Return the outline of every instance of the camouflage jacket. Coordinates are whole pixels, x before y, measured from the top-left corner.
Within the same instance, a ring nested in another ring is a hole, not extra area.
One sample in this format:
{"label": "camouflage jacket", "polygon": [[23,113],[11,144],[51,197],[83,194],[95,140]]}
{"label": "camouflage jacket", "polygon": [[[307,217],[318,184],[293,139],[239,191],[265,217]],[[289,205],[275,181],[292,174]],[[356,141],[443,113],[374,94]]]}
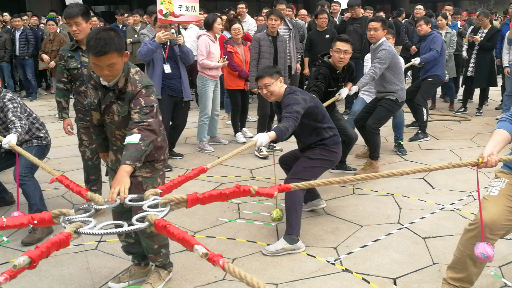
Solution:
{"label": "camouflage jacket", "polygon": [[89,61],[87,53],[78,44],[75,40],[60,49],[60,54],[57,63],[56,77],[57,81],[56,94],[56,99],[59,116],[59,118],[69,119],[70,96],[73,95],[74,99],[73,105],[76,116],[75,122],[78,124],[84,124],[88,125],[90,116],[88,96],[86,78]]}
{"label": "camouflage jacket", "polygon": [[167,159],[168,145],[154,86],[150,79],[139,69],[129,62],[125,62],[123,71],[117,82],[111,88],[101,84],[100,78],[90,69],[88,76],[91,92],[91,128],[95,145],[100,153],[109,153],[108,167],[117,171],[120,165],[129,165],[135,168],[135,174],[137,170],[144,171],[150,170],[152,166],[155,166],[155,162],[161,163]]}

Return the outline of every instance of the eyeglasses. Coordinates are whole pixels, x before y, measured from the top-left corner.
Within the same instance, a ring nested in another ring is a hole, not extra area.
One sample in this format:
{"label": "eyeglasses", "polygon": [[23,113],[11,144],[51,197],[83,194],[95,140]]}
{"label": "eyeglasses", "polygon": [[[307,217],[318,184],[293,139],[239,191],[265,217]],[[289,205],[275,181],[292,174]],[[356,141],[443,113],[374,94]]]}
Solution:
{"label": "eyeglasses", "polygon": [[243,32],[243,29],[237,28],[239,29],[232,29],[231,31],[234,33]]}
{"label": "eyeglasses", "polygon": [[258,87],[257,89],[260,94],[264,91],[266,90],[266,91],[279,80],[279,78],[277,79],[273,82],[270,84],[268,84],[263,87]]}
{"label": "eyeglasses", "polygon": [[413,10],[418,11],[423,11],[424,9],[425,8],[420,8],[418,7]]}
{"label": "eyeglasses", "polygon": [[353,51],[347,50],[336,49],[332,49],[333,54],[347,56],[351,56],[353,53]]}

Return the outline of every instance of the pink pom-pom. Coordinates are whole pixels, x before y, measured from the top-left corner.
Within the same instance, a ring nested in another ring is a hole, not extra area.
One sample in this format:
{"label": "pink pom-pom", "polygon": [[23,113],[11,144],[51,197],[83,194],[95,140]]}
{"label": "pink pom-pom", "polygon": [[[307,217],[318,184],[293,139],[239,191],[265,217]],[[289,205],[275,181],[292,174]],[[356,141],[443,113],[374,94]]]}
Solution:
{"label": "pink pom-pom", "polygon": [[12,213],[11,216],[12,217],[22,216],[26,214],[20,211],[16,211]]}
{"label": "pink pom-pom", "polygon": [[474,252],[476,257],[479,262],[487,262],[489,263],[493,261],[494,257],[494,250],[493,245],[487,242],[479,242],[475,245]]}

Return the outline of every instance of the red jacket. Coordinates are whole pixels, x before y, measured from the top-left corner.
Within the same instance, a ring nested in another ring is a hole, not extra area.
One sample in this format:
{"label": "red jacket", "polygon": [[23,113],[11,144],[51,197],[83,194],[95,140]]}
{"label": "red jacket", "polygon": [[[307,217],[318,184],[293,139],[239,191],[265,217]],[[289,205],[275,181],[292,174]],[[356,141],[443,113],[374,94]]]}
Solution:
{"label": "red jacket", "polygon": [[224,81],[226,89],[246,89],[245,83],[249,78],[250,56],[250,51],[248,43],[242,40],[243,48],[244,51],[245,63],[242,59],[241,55],[234,45],[233,41],[234,40],[230,39],[226,41],[223,52],[223,55],[227,57],[228,65],[224,70]]}

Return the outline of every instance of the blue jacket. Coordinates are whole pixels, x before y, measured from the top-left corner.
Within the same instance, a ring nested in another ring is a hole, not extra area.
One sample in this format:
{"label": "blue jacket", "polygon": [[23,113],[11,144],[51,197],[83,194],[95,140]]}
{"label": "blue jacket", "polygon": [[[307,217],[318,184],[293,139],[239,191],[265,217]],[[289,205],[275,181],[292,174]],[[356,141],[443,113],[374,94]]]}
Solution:
{"label": "blue jacket", "polygon": [[[497,129],[501,129],[507,131],[512,137],[512,111],[510,111],[510,112],[502,116],[498,122],[495,128],[495,130]],[[502,169],[512,173],[512,162],[504,162],[502,168]],[[511,156],[512,154],[512,150],[511,153],[507,154],[507,156]]]}
{"label": "blue jacket", "polygon": [[496,52],[496,59],[501,59],[502,57],[502,53],[503,49],[504,41],[506,34],[510,29],[510,20],[507,20],[501,25],[501,29],[498,41]]}
{"label": "blue jacket", "polygon": [[120,28],[119,25],[116,23],[114,23],[109,26],[112,28],[114,28],[120,32],[124,37],[126,40],[126,31],[129,26],[128,24],[127,26],[127,24],[123,22],[122,26]]}
{"label": "blue jacket", "polygon": [[[157,92],[157,98],[161,99],[162,80],[164,59],[162,46],[153,39],[151,40],[144,40],[141,46],[137,53],[137,57],[146,64],[146,72],[154,84]],[[173,45],[174,48],[179,61],[184,101],[190,101],[192,100],[186,68],[186,67],[194,62],[194,56],[192,51],[185,45]]]}
{"label": "blue jacket", "polygon": [[439,77],[444,80],[446,76],[446,65],[444,41],[442,36],[440,32],[433,30],[426,35],[422,37],[423,39],[422,43],[420,47],[420,61],[423,65],[421,69],[420,76],[421,79],[434,75]]}

